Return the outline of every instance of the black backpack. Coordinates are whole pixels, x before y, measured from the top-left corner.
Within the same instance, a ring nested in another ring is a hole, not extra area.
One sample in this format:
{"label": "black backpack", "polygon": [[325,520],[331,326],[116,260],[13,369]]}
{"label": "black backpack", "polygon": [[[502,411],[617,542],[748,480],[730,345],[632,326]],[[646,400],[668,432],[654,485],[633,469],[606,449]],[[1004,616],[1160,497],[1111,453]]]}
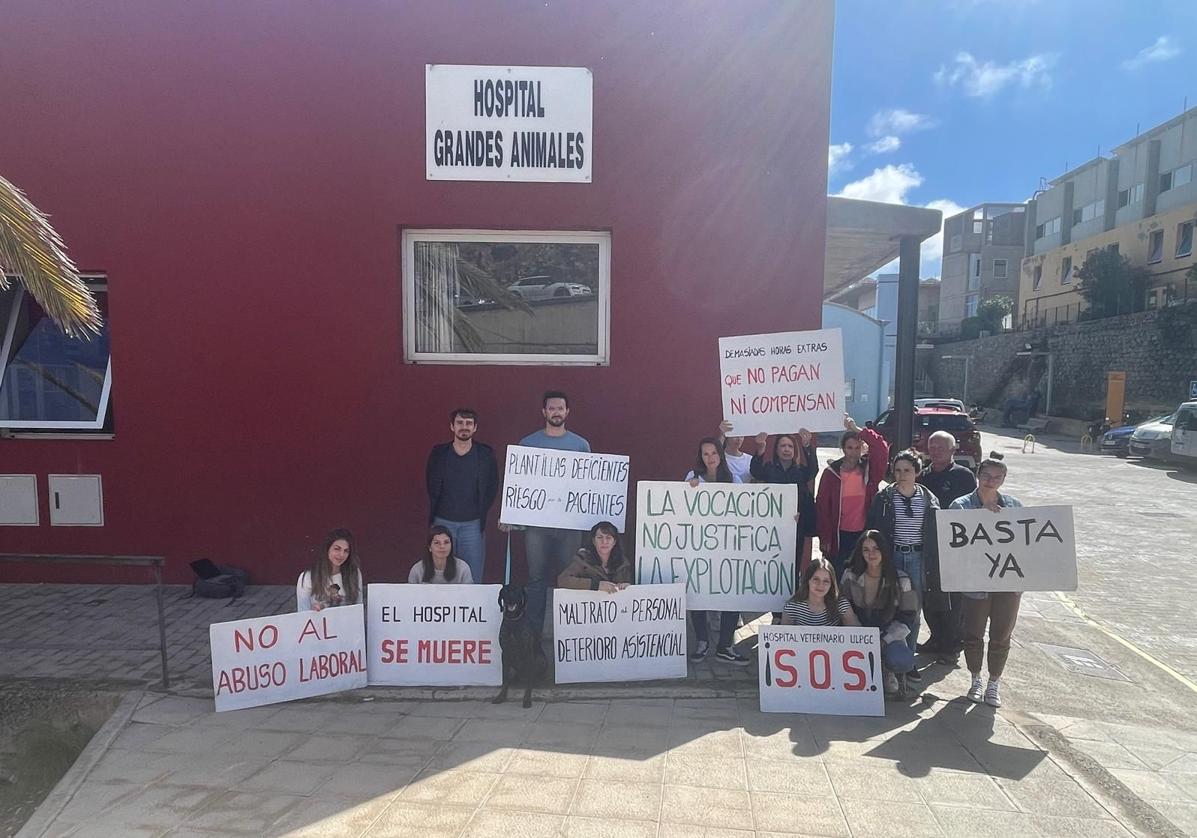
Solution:
{"label": "black backpack", "polygon": [[201,559],[189,564],[198,576],[193,583],[193,595],[205,598],[237,598],[242,594],[249,581],[249,575],[246,570],[232,566],[216,564],[207,559]]}

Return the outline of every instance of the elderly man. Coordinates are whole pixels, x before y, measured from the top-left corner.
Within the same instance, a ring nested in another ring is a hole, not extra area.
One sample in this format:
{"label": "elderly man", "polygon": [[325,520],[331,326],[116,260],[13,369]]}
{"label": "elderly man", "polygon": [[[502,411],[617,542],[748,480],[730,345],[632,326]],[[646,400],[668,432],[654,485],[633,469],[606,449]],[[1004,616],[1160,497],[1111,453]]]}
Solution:
{"label": "elderly man", "polygon": [[[938,564],[927,568],[927,594],[924,600],[924,618],[930,630],[930,637],[918,647],[920,651],[938,654],[937,662],[949,665],[956,664],[963,640],[963,598],[960,592],[943,592],[940,587]],[[971,494],[977,488],[977,480],[970,468],[954,463],[953,457],[957,444],[953,435],[945,431],[936,431],[928,440],[927,446],[930,462],[916,480],[935,495],[942,509],[948,508],[955,499]]]}

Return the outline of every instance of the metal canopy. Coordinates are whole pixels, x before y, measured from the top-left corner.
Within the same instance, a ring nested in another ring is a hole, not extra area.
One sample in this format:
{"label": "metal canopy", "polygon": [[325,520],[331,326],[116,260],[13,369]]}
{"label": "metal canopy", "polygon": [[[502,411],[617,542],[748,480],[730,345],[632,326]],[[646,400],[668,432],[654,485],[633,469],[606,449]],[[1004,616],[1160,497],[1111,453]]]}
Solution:
{"label": "metal canopy", "polygon": [[941,231],[942,213],[938,210],[829,196],[827,208],[827,235],[826,239],[824,296],[841,289],[899,257],[899,243],[902,238],[911,237],[921,242]]}

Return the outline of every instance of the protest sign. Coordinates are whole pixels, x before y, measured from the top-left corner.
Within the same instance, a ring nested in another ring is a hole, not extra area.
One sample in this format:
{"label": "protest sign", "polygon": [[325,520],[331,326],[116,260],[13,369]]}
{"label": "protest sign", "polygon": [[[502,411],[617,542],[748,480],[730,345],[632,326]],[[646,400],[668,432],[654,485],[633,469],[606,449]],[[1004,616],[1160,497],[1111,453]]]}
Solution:
{"label": "protest sign", "polygon": [[813,432],[841,430],[843,425],[845,383],[841,331],[836,329],[719,338],[723,418],[732,424],[734,434],[750,437],[761,432],[792,433],[804,428]]}
{"label": "protest sign", "polygon": [[689,610],[778,611],[794,591],[797,530],[798,493],[796,485],[748,484],[701,484],[694,488],[683,482],[640,481],[637,485],[636,558],[639,584],[684,583]]}
{"label": "protest sign", "polygon": [[502,665],[499,635],[502,616],[497,599],[500,585],[370,584],[368,588],[368,671],[370,685],[431,686],[498,685],[502,683]]}
{"label": "protest sign", "polygon": [[987,509],[965,510],[951,509],[936,511],[936,526],[942,590],[947,591],[985,592],[1048,591],[1072,591],[1077,589],[1077,573],[1072,506],[1006,507],[996,513]]}
{"label": "protest sign", "polygon": [[619,532],[623,532],[626,512],[629,459],[626,455],[592,454],[512,445],[507,448],[500,514],[500,523],[586,531],[601,521],[611,521]]}
{"label": "protest sign", "polygon": [[364,606],[355,605],[212,624],[209,629],[214,694],[217,713],[327,694],[366,686]]}
{"label": "protest sign", "polygon": [[556,683],[598,682],[683,678],[687,675],[686,645],[687,639],[685,590],[682,584],[634,585],[615,593],[561,589],[555,590],[553,605],[555,673]]}
{"label": "protest sign", "polygon": [[761,626],[758,636],[758,678],[761,711],[841,715],[884,716],[884,694],[878,628],[777,626]]}

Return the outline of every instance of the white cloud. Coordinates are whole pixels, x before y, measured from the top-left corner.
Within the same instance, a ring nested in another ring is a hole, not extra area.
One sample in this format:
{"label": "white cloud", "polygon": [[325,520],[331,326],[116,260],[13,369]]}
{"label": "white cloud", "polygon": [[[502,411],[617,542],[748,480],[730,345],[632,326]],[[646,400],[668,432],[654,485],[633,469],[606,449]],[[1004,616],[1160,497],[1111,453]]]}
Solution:
{"label": "white cloud", "polygon": [[866,129],[869,135],[873,137],[882,137],[888,135],[897,136],[933,127],[935,123],[931,118],[925,115],[914,113],[900,108],[875,112],[871,118]]}
{"label": "white cloud", "polygon": [[921,270],[920,277],[940,276],[943,247],[943,221],[967,209],[948,199],[936,199],[926,204],[926,208],[940,210],[942,214],[941,226],[939,232],[922,243],[920,251]]}
{"label": "white cloud", "polygon": [[1053,53],[1038,54],[1004,64],[987,61],[981,62],[968,52],[960,52],[956,56],[952,66],[941,66],[933,77],[937,84],[947,87],[960,87],[966,95],[974,97],[990,97],[1012,84],[1026,89],[1036,87],[1047,88],[1051,86],[1050,72],[1059,57]]}
{"label": "white cloud", "polygon": [[838,144],[831,144],[828,148],[828,178],[841,171],[849,169],[853,166],[847,156],[852,152],[853,148],[852,144],[846,142]]}
{"label": "white cloud", "polygon": [[892,164],[874,170],[870,175],[846,185],[838,194],[842,197],[895,204],[905,204],[906,193],[922,184],[923,178],[911,164]]}
{"label": "white cloud", "polygon": [[1123,61],[1121,66],[1127,70],[1135,70],[1147,64],[1171,60],[1181,54],[1181,49],[1174,39],[1167,36],[1160,36],[1153,44],[1140,50],[1138,54],[1130,59]]}
{"label": "white cloud", "polygon": [[870,144],[866,147],[868,151],[874,154],[882,154],[894,152],[901,147],[901,141],[897,136],[891,135],[887,135]]}

